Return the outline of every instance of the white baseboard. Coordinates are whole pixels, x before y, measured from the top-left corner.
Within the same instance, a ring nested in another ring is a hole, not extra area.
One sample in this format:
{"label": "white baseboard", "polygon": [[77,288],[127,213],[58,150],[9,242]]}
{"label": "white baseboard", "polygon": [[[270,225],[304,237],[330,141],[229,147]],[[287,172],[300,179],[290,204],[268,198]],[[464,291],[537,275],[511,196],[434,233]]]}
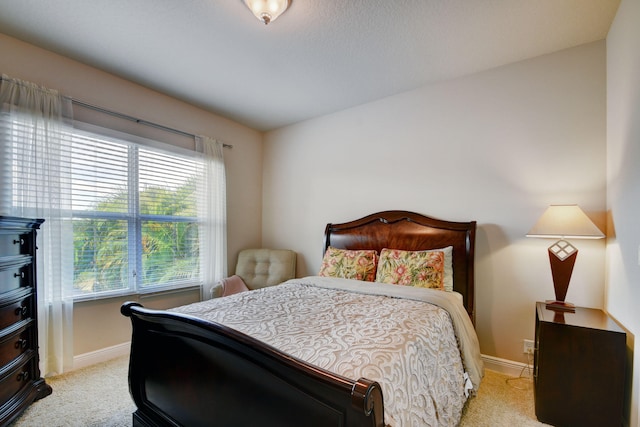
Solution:
{"label": "white baseboard", "polygon": [[130,352],[130,341],[117,345],[86,353],[74,357],[73,364],[73,370],[80,369],[98,363],[104,362],[120,356],[128,355]]}
{"label": "white baseboard", "polygon": [[527,365],[526,363],[519,362],[486,355],[481,355],[485,368],[497,372],[514,377],[518,377],[521,375],[525,377],[530,377],[533,369],[533,365],[529,365],[529,369],[526,369]]}

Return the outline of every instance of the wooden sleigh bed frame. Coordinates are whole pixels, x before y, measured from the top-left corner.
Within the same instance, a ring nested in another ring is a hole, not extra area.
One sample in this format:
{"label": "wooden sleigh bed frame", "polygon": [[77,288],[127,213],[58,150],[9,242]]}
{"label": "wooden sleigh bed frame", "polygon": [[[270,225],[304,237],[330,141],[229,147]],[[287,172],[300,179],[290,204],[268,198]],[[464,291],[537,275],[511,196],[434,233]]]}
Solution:
{"label": "wooden sleigh bed frame", "polygon": [[[346,426],[384,426],[384,412],[382,391],[378,383],[364,378],[354,381],[306,363],[246,335],[220,324],[177,313],[147,309],[135,302],[126,302],[120,311],[132,321],[132,338],[129,371],[129,389],[137,408],[133,415],[134,426]],[[412,250],[434,249],[453,246],[454,291],[461,293],[467,313],[474,321],[474,248],[476,223],[443,221],[406,211],[384,211],[354,221],[326,226],[323,254],[328,246],[344,249],[375,249],[379,252],[384,248]]]}

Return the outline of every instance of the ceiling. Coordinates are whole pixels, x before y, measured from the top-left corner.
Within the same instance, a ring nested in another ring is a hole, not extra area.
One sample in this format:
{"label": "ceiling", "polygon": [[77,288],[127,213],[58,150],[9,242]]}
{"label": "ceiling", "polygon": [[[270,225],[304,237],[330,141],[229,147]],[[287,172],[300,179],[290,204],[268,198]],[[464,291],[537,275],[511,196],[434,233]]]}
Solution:
{"label": "ceiling", "polygon": [[358,105],[442,80],[461,76],[605,38],[620,0],[292,0],[289,10],[267,26],[258,21],[240,0],[1,0],[0,5],[0,32],[98,68],[262,131],[269,130]]}

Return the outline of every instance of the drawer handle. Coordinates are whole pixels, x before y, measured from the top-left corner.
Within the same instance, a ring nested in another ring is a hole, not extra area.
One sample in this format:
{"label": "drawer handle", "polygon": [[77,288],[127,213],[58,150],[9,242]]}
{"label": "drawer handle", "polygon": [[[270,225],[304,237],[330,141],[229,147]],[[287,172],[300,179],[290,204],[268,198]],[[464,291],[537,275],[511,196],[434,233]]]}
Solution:
{"label": "drawer handle", "polygon": [[14,277],[18,278],[16,277],[24,278],[25,276],[24,277],[24,272],[20,272],[18,273],[14,273]]}
{"label": "drawer handle", "polygon": [[24,240],[22,239],[14,239],[13,242],[13,244],[22,244],[20,245],[24,244]]}
{"label": "drawer handle", "polygon": [[28,308],[25,306],[20,307],[16,308],[15,313],[18,316],[26,316],[28,311]]}
{"label": "drawer handle", "polygon": [[15,346],[16,349],[24,349],[26,348],[28,343],[26,339],[18,339],[20,340],[16,341]]}
{"label": "drawer handle", "polygon": [[25,382],[29,380],[30,375],[28,371],[23,371],[17,375],[17,381],[20,382]]}

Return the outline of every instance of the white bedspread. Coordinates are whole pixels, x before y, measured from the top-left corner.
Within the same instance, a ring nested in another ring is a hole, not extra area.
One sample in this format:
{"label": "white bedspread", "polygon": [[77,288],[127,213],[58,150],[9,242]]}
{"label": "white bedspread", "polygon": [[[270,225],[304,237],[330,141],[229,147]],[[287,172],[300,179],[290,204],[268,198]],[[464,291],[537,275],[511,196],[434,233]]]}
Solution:
{"label": "white bedspread", "polygon": [[477,338],[467,314],[454,294],[426,289],[314,276],[291,280],[280,285],[180,307],[172,310],[224,324],[256,338],[300,359],[354,380],[363,377],[379,382],[383,392],[386,424],[390,426],[454,426],[458,424],[465,401],[465,371],[477,390],[483,371]]}

